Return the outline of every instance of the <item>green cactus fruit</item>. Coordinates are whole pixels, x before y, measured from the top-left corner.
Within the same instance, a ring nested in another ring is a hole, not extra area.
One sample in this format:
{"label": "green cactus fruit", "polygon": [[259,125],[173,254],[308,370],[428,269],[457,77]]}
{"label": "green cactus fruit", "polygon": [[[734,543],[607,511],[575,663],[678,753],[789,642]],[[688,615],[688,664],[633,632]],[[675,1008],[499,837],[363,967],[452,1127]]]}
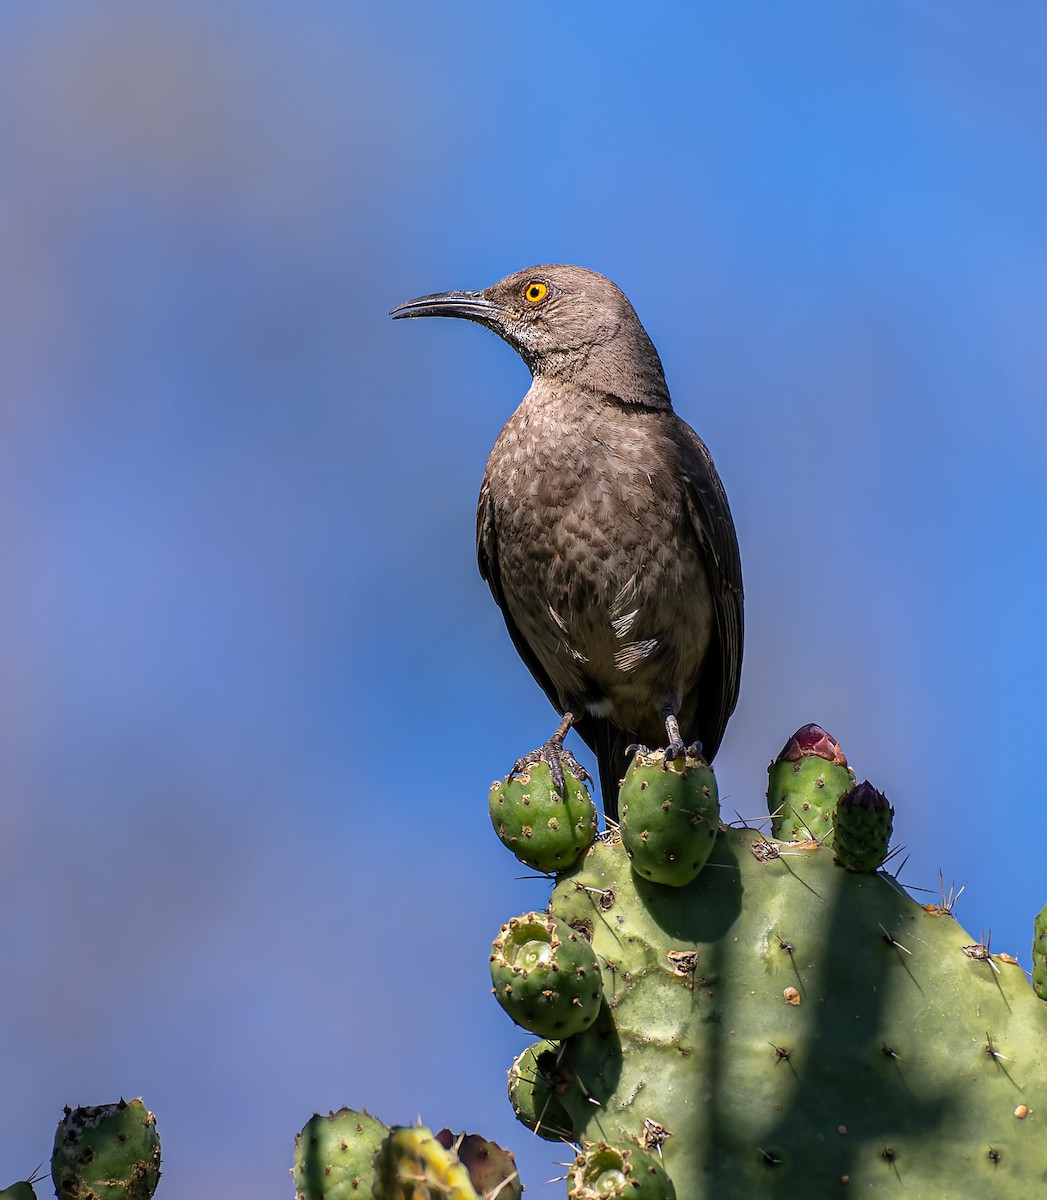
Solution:
{"label": "green cactus fruit", "polygon": [[532,912],[512,919],[502,927],[493,944],[490,962],[493,991],[501,1006],[517,1024],[541,1037],[562,1038],[582,1031],[596,1020],[602,1001],[602,982],[599,967],[589,941],[566,923],[546,913]]}
{"label": "green cactus fruit", "polygon": [[316,1113],[295,1137],[294,1165],[291,1171],[296,1189],[296,1200],[370,1200],[374,1175],[374,1156],[389,1131],[385,1125],[367,1112],[344,1107],[325,1116]]}
{"label": "green cactus fruit", "polygon": [[160,1176],[161,1152],[155,1117],[138,1098],[126,1103],[122,1098],[118,1103],[90,1107],[66,1108],[56,1131],[51,1168],[56,1194],[59,1200],[150,1200]]}
{"label": "green cactus fruit", "polygon": [[444,1148],[453,1152],[468,1172],[473,1188],[484,1197],[496,1197],[500,1200],[521,1200],[523,1190],[513,1154],[496,1143],[477,1134],[462,1133],[455,1135],[445,1128],[436,1135],[436,1139]]}
{"label": "green cactus fruit", "polygon": [[568,1175],[568,1200],[615,1200],[620,1197],[632,1200],[676,1200],[676,1191],[664,1168],[654,1155],[630,1144],[613,1145],[600,1141],[585,1145],[575,1159]]}
{"label": "green cactus fruit", "polygon": [[855,786],[855,777],[838,743],[817,724],[809,724],[797,730],[768,769],[769,776],[767,797],[774,837],[784,841],[818,840],[831,846],[833,836],[832,815],[840,796]]}
{"label": "green cactus fruit", "polygon": [[34,1184],[46,1177],[42,1174],[38,1174],[39,1166],[27,1180],[17,1182],[0,1191],[0,1200],[37,1200]]}
{"label": "green cactus fruit", "polygon": [[574,1086],[573,1075],[560,1069],[559,1060],[560,1044],[544,1039],[528,1046],[514,1061],[509,1073],[509,1098],[518,1120],[540,1137],[554,1142],[574,1140],[574,1126],[559,1098],[559,1094]]}
{"label": "green cactus fruit", "polygon": [[373,1200],[481,1200],[470,1181],[468,1172],[454,1153],[444,1148],[427,1128],[420,1126],[393,1127],[382,1143],[377,1155]]}
{"label": "green cactus fruit", "polygon": [[489,797],[489,809],[492,823],[499,838],[524,864],[543,872],[558,872],[573,866],[592,843],[596,835],[597,817],[596,808],[586,787],[565,766],[563,794],[554,786],[548,764],[540,762],[491,786]]}
{"label": "green cactus fruit", "polygon": [[622,784],[619,803],[621,836],[634,871],[647,880],[676,887],[690,883],[702,869],[713,847],[719,822],[719,806],[717,786],[711,768],[702,760],[689,755],[683,760],[666,761],[663,750],[636,753]]}
{"label": "green cactus fruit", "polygon": [[1043,1000],[1047,1000],[1047,904],[1035,917],[1034,927],[1032,981],[1036,994]]}
{"label": "green cactus fruit", "polygon": [[878,791],[866,780],[840,797],[833,818],[835,861],[848,870],[861,873],[870,873],[878,870],[886,859],[893,826],[894,810],[884,795]]}
{"label": "green cactus fruit", "polygon": [[939,906],[921,907],[887,873],[857,874],[839,868],[824,845],[775,842],[750,829],[721,830],[707,865],[691,884],[668,890],[632,873],[622,845],[600,841],[554,888],[550,910],[573,927],[590,933],[608,1000],[593,1026],[562,1042],[557,1099],[569,1115],[573,1139],[657,1146],[679,1196],[692,1200],[750,1200],[757,1196],[821,1197],[892,1194],[940,1199],[1039,1196],[1047,1179],[1047,1139],[1039,1128],[1047,1109],[1047,1011],[1012,958],[988,953]]}

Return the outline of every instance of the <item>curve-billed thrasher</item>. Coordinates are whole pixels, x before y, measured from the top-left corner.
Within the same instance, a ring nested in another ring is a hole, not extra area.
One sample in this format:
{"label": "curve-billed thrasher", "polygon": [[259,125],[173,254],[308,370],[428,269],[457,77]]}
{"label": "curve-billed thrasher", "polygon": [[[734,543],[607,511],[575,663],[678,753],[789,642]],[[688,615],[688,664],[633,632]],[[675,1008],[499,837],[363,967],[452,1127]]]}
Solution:
{"label": "curve-billed thrasher", "polygon": [[737,541],[727,499],[707,448],[690,427],[673,412],[659,356],[624,293],[600,274],[576,266],[543,265],[509,276],[483,291],[455,291],[420,297],[392,309],[392,317],[448,316],[469,319],[492,329],[520,354],[532,372],[532,385],[491,450],[480,494],[477,521],[477,557],[518,652],[563,719],[545,746],[516,765],[544,758],[562,782],[561,760],[573,761],[562,745],[572,725],[597,756],[605,812],[613,819],[629,743],[658,744],[665,729],[670,757],[682,756],[685,742],[700,739],[706,758],[712,760],[737,700],[742,648],[742,583]]}

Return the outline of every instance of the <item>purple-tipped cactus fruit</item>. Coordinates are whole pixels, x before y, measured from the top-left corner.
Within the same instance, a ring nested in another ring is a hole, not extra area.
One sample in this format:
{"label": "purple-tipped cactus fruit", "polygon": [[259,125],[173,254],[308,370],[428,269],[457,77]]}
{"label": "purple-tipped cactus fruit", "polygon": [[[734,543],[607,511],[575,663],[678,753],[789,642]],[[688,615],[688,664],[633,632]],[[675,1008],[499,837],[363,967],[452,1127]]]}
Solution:
{"label": "purple-tipped cactus fruit", "polygon": [[835,859],[838,864],[853,872],[870,873],[878,870],[886,859],[893,826],[894,810],[884,795],[875,789],[868,781],[864,781],[841,797],[833,814],[834,847]]}
{"label": "purple-tipped cactus fruit", "polygon": [[797,730],[768,768],[768,805],[772,818],[772,832],[775,838],[785,841],[817,840],[831,845],[833,836],[832,815],[840,796],[855,785],[855,777],[837,741],[820,726],[810,723]]}

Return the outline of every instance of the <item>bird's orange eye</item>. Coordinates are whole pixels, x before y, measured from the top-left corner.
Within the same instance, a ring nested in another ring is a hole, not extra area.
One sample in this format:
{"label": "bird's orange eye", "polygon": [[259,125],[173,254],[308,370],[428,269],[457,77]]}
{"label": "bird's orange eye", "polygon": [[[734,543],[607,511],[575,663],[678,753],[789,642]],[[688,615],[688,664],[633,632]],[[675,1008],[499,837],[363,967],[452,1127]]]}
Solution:
{"label": "bird's orange eye", "polygon": [[548,288],[547,284],[539,280],[532,280],[527,285],[524,292],[525,299],[531,304],[538,304],[545,298],[548,292]]}

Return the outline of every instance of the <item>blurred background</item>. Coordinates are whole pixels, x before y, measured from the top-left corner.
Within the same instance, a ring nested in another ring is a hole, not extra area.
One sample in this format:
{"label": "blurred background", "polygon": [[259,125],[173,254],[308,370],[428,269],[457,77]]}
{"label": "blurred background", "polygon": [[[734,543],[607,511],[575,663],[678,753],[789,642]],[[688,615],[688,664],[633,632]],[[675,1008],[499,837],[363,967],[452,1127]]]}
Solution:
{"label": "blurred background", "polygon": [[1032,915],[1047,899],[1041,835],[1047,568],[1047,90],[1044,6],[870,0],[851,4],[529,5],[184,0],[51,4],[6,0],[0,16],[0,1187],[46,1160],[61,1107],[142,1095],[160,1119],[166,1200],[290,1198],[293,1136],[314,1110],[365,1105],[384,1120],[480,1129],[515,1148],[530,1195],[554,1196],[563,1153],[517,1126],[505,1097],[505,1070],[529,1040],[488,997],[488,947],[501,919],[544,904],[547,892],[497,842],[486,819],[487,784],[551,732],[554,714],[516,656],[474,563],[474,505],[487,452],[529,382],[525,366],[494,335],[460,322],[391,323],[386,312],[408,296],[486,284],[535,262],[579,262],[613,277],[631,298],[662,356],[678,410],[709,443],[733,504],[746,576],[747,640],[741,699],[716,765],[726,815],[761,816],[766,765],[800,723],[820,721],[895,805],[910,887],[968,883],[956,913],[970,932],[1028,963]]}

